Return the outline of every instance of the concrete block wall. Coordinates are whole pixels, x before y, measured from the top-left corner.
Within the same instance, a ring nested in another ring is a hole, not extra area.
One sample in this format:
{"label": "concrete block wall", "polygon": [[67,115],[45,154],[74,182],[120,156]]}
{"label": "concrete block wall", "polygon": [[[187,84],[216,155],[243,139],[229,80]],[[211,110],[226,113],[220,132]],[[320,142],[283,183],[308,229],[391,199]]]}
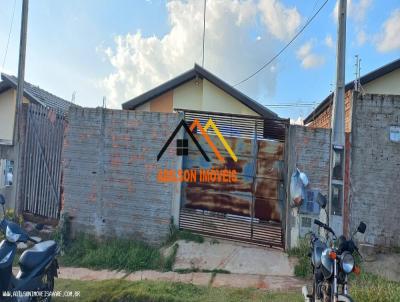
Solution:
{"label": "concrete block wall", "polygon": [[286,238],[286,247],[289,248],[296,246],[299,238],[300,222],[300,217],[298,213],[298,208],[290,208],[290,177],[297,167],[307,175],[310,183],[310,189],[318,190],[324,195],[328,195],[329,171],[330,130],[331,129],[319,129],[293,125],[290,125],[287,138],[287,166],[288,170],[287,179],[287,219]]}
{"label": "concrete block wall", "polygon": [[118,237],[139,239],[155,245],[162,243],[168,235],[174,200],[179,200],[180,192],[176,184],[158,183],[155,177],[158,169],[167,168],[176,169],[179,160],[173,147],[168,149],[158,163],[156,157],[166,140],[180,121],[178,114],[170,113],[158,113],[102,109],[72,108],[69,114],[69,123],[64,141],[63,158],[63,211],[68,213],[71,218],[73,231],[90,233],[100,237]]}
{"label": "concrete block wall", "polygon": [[400,143],[390,142],[389,137],[389,126],[400,126],[400,96],[381,95],[354,96],[353,107],[351,166],[351,196],[350,200],[351,216],[351,228],[354,229],[361,220],[367,223],[367,230],[363,239],[368,243],[386,246],[400,246],[400,225],[399,221],[400,213]]}

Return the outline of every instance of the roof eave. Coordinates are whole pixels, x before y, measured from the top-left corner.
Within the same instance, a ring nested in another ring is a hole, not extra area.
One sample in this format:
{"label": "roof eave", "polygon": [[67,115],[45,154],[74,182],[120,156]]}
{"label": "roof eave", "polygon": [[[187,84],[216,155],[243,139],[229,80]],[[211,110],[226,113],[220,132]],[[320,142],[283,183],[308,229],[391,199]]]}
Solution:
{"label": "roof eave", "polygon": [[152,99],[157,97],[161,95],[167,91],[173,89],[178,86],[186,82],[187,82],[196,77],[195,68],[188,71],[162,84],[136,97],[122,104],[122,108],[126,110],[133,110],[147,102]]}
{"label": "roof eave", "polygon": [[[45,104],[35,97],[28,92],[24,89],[23,93],[24,97],[25,97],[32,102],[37,103],[45,107],[47,107],[46,104]],[[17,83],[14,82],[14,81],[4,74],[1,74],[1,76],[2,80],[10,85],[10,89],[11,88],[17,89]]]}
{"label": "roof eave", "polygon": [[268,118],[277,118],[278,115],[257,102],[248,97],[238,90],[221,79],[217,77],[195,63],[194,68],[164,83],[149,91],[122,104],[122,108],[126,110],[133,110],[151,100],[174,88],[191,80],[198,76],[207,80],[230,95],[238,100],[243,104],[261,116]]}
{"label": "roof eave", "polygon": [[[366,74],[360,78],[360,85],[364,85],[378,78],[396,70],[400,68],[400,58],[383,66]],[[304,120],[304,124],[307,124],[311,122],[323,112],[329,106],[333,99],[333,93],[332,93],[327,97],[318,105],[316,109],[311,112]],[[354,81],[350,81],[345,86],[345,93],[349,90],[354,88]]]}

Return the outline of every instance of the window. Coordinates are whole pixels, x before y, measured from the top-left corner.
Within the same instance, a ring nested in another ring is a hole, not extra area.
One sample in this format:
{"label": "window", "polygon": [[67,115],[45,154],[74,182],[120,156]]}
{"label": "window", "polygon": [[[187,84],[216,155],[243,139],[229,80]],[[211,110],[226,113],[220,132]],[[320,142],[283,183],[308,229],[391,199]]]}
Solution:
{"label": "window", "polygon": [[188,155],[188,140],[186,139],[177,139],[177,147],[176,152],[177,156],[181,156]]}
{"label": "window", "polygon": [[311,218],[309,217],[302,217],[301,223],[301,227],[306,228],[311,228],[312,226]]}

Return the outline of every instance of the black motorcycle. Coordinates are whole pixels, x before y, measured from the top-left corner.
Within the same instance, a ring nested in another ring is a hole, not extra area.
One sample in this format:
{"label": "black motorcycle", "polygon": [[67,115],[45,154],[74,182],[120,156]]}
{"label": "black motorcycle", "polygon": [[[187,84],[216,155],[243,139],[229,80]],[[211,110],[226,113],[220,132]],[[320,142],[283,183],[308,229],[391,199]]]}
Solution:
{"label": "black motorcycle", "polygon": [[[3,209],[3,218],[0,224],[0,230],[5,235],[5,239],[0,244],[0,301],[51,301],[51,297],[54,289],[54,280],[58,275],[58,263],[56,258],[60,251],[56,242],[51,240],[40,242],[31,237],[17,224],[6,219],[4,206],[5,202],[4,196],[0,194],[0,203]],[[12,271],[13,261],[16,254],[17,244],[21,242],[26,243],[30,241],[34,243],[33,247],[24,251],[19,260],[20,269],[16,277]]]}
{"label": "black motorcycle", "polygon": [[[309,255],[311,259],[311,264],[313,268],[313,275],[312,294],[309,295],[306,287],[303,288],[304,296],[311,302],[351,302],[353,301],[348,292],[348,278],[349,274],[353,273],[360,274],[360,269],[355,263],[355,259],[353,255],[356,253],[362,258],[357,247],[352,238],[357,232],[361,233],[365,233],[366,227],[365,223],[361,222],[358,227],[349,240],[344,236],[337,238],[332,228],[328,225],[318,220],[314,220],[314,224],[318,225],[318,234],[310,233],[310,251]],[[326,207],[326,197],[319,198],[318,202],[324,210]],[[325,232],[325,240],[319,237],[321,227]]]}

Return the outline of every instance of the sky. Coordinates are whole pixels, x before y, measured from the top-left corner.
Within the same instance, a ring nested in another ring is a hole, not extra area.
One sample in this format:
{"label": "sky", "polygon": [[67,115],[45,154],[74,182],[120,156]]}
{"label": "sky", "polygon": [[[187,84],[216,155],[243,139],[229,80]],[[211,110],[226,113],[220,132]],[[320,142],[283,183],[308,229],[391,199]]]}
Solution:
{"label": "sky", "polygon": [[[26,66],[26,80],[68,100],[75,94],[75,102],[79,105],[89,107],[101,106],[105,97],[108,108],[121,108],[122,103],[192,68],[195,63],[202,64],[203,0],[176,0],[172,1],[150,0],[71,0],[67,1],[35,0],[29,2],[28,32]],[[207,0],[205,42],[205,68],[232,85],[243,80],[280,51],[323,4],[326,0],[251,0],[245,1]],[[335,79],[337,5],[335,0],[329,0],[312,22],[292,44],[270,65],[251,79],[235,87],[285,118],[305,118],[311,110],[333,90]],[[400,58],[400,2],[396,0],[348,0],[346,60],[346,82],[354,80],[355,65],[355,54],[361,58],[361,71],[362,75],[394,60]],[[0,0],[0,71],[17,75],[20,25],[22,0]],[[7,44],[9,33],[10,37],[8,49]]]}

